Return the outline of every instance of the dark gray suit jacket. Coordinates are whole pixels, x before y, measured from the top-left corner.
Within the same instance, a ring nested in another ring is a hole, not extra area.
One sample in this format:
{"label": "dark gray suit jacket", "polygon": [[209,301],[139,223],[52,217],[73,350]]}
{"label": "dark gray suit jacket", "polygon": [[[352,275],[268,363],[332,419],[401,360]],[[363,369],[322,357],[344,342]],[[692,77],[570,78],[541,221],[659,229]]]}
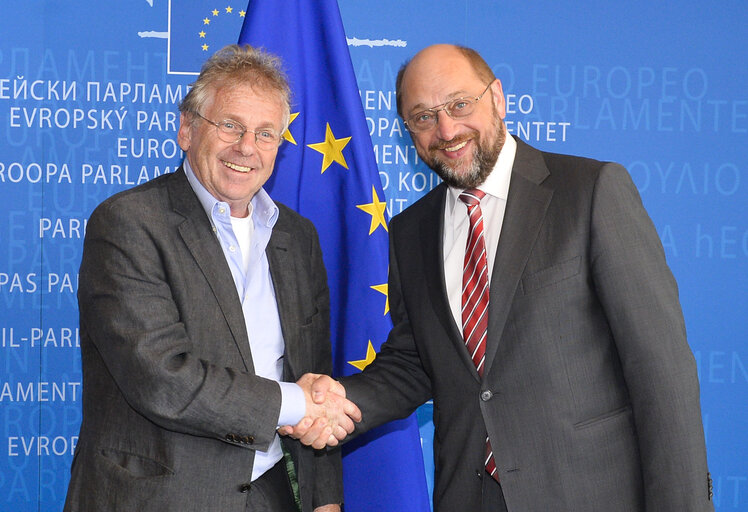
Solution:
{"label": "dark gray suit jacket", "polygon": [[[247,494],[239,491],[250,480],[255,450],[266,450],[274,437],[281,399],[278,383],[255,376],[241,305],[227,262],[204,211],[181,169],[109,198],[95,210],[88,223],[80,275],[79,295],[83,381],[83,418],[65,507],[65,511],[244,511]],[[331,369],[328,289],[317,235],[311,223],[280,204],[280,214],[266,251],[276,294],[285,343],[285,380],[294,381],[306,372],[329,373]],[[343,501],[339,452],[316,452],[293,441],[283,440],[296,463],[304,512],[318,505]]]}
{"label": "dark gray suit jacket", "polygon": [[390,271],[389,296],[394,328],[374,362],[361,374],[343,380],[349,397],[363,409],[361,431],[409,413],[429,397],[434,401],[435,508],[439,512],[480,510],[485,434],[490,435],[509,512],[629,512],[638,511],[673,512],[709,511],[708,478],[696,367],[687,342],[676,284],[666,264],[662,245],[627,172],[620,165],[540,152],[518,140],[506,211],[491,280],[486,366],[482,380],[469,357],[449,307],[444,280],[442,239],[445,186],[440,186],[392,220],[390,227]]}

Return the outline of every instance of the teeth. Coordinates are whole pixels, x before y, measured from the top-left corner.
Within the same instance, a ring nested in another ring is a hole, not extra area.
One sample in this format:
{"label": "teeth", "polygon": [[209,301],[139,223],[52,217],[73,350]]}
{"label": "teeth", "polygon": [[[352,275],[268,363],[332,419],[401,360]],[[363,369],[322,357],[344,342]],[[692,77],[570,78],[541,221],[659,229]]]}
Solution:
{"label": "teeth", "polygon": [[253,169],[250,167],[246,167],[237,165],[230,162],[224,161],[223,160],[223,164],[232,169],[240,172],[247,173],[251,171]]}
{"label": "teeth", "polygon": [[463,142],[456,145],[456,146],[445,148],[445,151],[450,152],[458,151],[460,149],[464,147],[467,143],[467,141],[463,141]]}

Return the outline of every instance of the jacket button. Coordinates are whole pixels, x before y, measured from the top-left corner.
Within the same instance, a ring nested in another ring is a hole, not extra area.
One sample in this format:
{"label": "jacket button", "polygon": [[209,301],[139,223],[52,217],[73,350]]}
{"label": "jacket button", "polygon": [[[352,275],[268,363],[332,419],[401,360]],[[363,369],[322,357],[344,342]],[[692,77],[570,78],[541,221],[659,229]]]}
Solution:
{"label": "jacket button", "polygon": [[480,399],[485,402],[485,401],[489,401],[492,397],[493,395],[492,391],[488,390],[483,390],[480,395]]}
{"label": "jacket button", "polygon": [[236,440],[236,436],[233,434],[230,433],[225,436],[226,441],[235,442]]}
{"label": "jacket button", "polygon": [[253,444],[255,441],[254,437],[252,436],[248,436],[247,441],[249,444]]}
{"label": "jacket button", "polygon": [[240,485],[238,489],[240,493],[247,493],[251,489],[251,485],[250,483],[247,483]]}

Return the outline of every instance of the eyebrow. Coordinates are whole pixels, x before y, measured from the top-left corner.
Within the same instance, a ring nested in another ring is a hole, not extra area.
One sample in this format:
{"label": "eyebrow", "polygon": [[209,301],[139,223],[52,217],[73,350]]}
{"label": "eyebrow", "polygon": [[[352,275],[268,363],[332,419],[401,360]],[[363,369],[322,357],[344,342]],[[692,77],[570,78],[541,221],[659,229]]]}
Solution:
{"label": "eyebrow", "polygon": [[[270,121],[261,121],[258,125],[253,128],[253,130],[264,129],[271,129],[274,131],[279,132],[280,130],[274,126],[274,124]],[[226,115],[220,121],[225,121],[229,120],[242,125],[245,129],[249,129],[246,123],[242,121],[238,120],[236,116]]]}
{"label": "eyebrow", "polygon": [[268,122],[262,122],[255,127],[255,130],[260,129],[272,129],[273,131],[280,132],[280,129],[275,127],[275,126],[272,122],[266,121]]}
{"label": "eyebrow", "polygon": [[447,95],[446,100],[439,104],[431,106],[425,106],[425,104],[421,103],[416,104],[408,111],[410,114],[417,113],[422,111],[429,110],[438,105],[442,105],[451,101],[455,99],[466,97],[473,97],[469,92],[465,91],[456,91]]}

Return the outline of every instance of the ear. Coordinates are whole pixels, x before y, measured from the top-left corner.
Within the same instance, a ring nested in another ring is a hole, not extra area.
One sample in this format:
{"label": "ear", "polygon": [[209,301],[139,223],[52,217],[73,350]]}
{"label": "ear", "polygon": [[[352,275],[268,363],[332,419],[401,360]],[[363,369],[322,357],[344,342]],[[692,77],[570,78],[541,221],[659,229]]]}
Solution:
{"label": "ear", "polygon": [[182,112],[180,115],[180,125],[177,136],[177,140],[180,147],[186,153],[190,146],[193,127],[193,115]]}
{"label": "ear", "polygon": [[503,120],[506,115],[506,105],[501,82],[499,79],[495,79],[491,86],[491,92],[494,103],[501,119]]}

